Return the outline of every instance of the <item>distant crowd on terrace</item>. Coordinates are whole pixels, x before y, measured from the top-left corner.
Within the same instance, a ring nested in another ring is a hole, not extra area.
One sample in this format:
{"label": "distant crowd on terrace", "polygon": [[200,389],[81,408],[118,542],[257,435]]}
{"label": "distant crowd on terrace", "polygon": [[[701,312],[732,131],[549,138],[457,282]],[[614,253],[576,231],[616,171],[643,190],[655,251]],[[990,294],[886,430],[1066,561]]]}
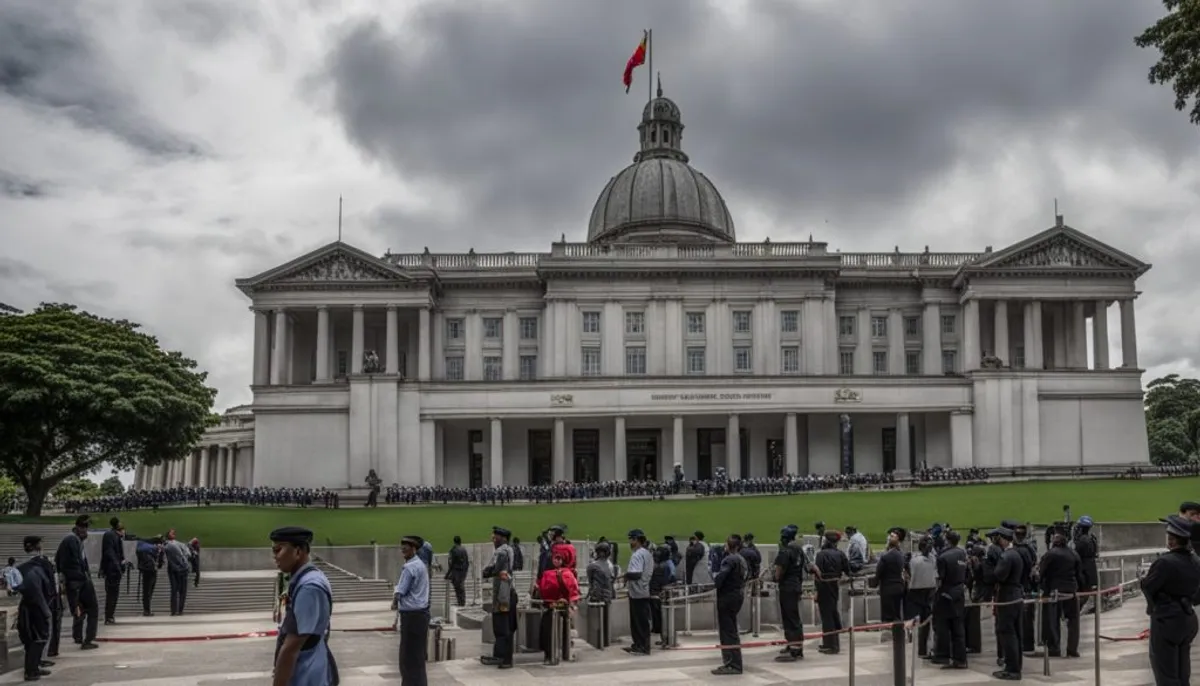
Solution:
{"label": "distant crowd on terrace", "polygon": [[131,490],[122,495],[65,501],[63,504],[67,512],[116,512],[145,509],[156,509],[161,506],[192,504],[196,505],[237,504],[260,506],[290,506],[309,507],[319,500],[328,507],[336,496],[332,491],[311,489],[258,487],[254,488],[234,487],[181,487],[153,490]]}

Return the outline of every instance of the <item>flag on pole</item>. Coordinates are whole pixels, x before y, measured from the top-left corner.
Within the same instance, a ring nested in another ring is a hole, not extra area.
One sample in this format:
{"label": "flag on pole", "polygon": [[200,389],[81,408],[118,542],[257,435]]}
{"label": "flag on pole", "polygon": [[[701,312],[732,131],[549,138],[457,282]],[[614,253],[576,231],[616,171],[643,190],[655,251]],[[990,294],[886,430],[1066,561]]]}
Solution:
{"label": "flag on pole", "polygon": [[636,67],[644,65],[646,60],[647,54],[648,32],[644,32],[643,38],[629,59],[625,68],[623,76],[623,83],[626,89],[626,94],[630,90],[633,78],[633,72]]}

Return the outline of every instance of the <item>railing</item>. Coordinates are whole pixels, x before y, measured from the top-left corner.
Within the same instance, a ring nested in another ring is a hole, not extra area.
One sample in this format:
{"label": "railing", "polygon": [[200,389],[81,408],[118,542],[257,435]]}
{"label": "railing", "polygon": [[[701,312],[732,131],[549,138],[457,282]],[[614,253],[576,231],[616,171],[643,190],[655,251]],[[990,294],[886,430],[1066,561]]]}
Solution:
{"label": "railing", "polygon": [[855,268],[919,268],[923,267],[942,268],[956,268],[972,262],[981,257],[985,253],[838,253],[841,259],[841,266]]}
{"label": "railing", "polygon": [[515,252],[499,253],[469,253],[444,254],[426,253],[397,254],[389,253],[384,256],[384,260],[398,267],[405,268],[425,267],[438,270],[470,270],[523,269],[536,268],[544,253],[519,253]]}

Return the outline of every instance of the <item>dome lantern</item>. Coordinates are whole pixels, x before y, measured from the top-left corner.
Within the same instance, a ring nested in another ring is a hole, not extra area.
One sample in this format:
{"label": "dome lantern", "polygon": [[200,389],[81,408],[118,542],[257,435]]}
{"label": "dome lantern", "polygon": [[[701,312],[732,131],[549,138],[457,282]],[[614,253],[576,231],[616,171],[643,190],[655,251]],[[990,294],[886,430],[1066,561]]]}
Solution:
{"label": "dome lantern", "polygon": [[683,127],[679,107],[671,100],[664,97],[660,74],[657,85],[657,97],[646,104],[643,112],[642,121],[638,127],[640,138],[640,152],[635,155],[634,162],[656,158],[664,158],[675,159],[685,163],[689,161],[687,155],[682,151],[681,142]]}

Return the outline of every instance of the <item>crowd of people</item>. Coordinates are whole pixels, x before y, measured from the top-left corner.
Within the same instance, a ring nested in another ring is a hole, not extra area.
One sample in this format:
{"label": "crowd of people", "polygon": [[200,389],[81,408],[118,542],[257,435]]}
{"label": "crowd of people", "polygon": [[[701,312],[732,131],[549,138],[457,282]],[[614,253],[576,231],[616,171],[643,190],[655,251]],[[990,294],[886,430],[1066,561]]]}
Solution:
{"label": "crowd of people", "polygon": [[169,506],[241,504],[245,505],[282,507],[286,506],[311,507],[317,502],[324,502],[327,508],[338,498],[336,491],[320,489],[256,487],[178,487],[154,490],[131,490],[119,495],[65,501],[63,505],[68,513],[104,513],[151,509]]}
{"label": "crowd of people", "polygon": [[963,468],[924,467],[913,473],[914,480],[920,482],[969,483],[987,481],[991,476],[987,469],[977,467]]}

